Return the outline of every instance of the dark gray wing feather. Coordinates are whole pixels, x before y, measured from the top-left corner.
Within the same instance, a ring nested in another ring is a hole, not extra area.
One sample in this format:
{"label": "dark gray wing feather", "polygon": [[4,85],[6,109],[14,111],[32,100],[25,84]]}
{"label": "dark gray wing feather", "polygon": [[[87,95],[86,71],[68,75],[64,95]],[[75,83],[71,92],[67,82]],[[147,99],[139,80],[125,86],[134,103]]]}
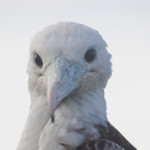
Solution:
{"label": "dark gray wing feather", "polygon": [[121,133],[108,122],[107,125],[108,126],[98,125],[95,127],[99,130],[100,134],[101,137],[99,139],[95,140],[88,140],[88,139],[82,143],[82,144],[75,148],[73,148],[69,146],[65,145],[63,145],[65,148],[65,150],[137,150]]}
{"label": "dark gray wing feather", "polygon": [[105,139],[100,139],[96,141],[89,141],[81,144],[80,146],[75,149],[76,150],[126,150],[117,144],[111,141],[109,141]]}
{"label": "dark gray wing feather", "polygon": [[125,149],[126,150],[137,150],[122,134],[113,126],[108,122],[107,123],[107,127],[105,127],[101,125],[97,126],[97,128],[98,128],[100,132],[101,138],[111,141],[119,145]]}

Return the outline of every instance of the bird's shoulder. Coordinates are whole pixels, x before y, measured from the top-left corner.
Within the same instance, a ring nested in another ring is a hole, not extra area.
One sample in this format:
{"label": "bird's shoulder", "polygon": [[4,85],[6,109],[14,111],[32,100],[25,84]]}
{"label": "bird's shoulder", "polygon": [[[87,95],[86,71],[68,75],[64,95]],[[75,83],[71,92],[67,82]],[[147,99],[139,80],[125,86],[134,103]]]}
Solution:
{"label": "bird's shoulder", "polygon": [[136,150],[136,149],[123,135],[109,122],[107,122],[107,126],[99,125],[96,127],[98,128],[102,139],[107,139],[105,140],[111,141],[115,143],[120,146],[126,150]]}
{"label": "bird's shoulder", "polygon": [[68,150],[137,150],[121,133],[113,126],[108,122],[107,121],[107,126],[101,125],[97,125],[96,127],[100,133],[100,138],[99,138],[95,140],[89,140],[88,138],[77,147],[76,148],[72,148],[69,146],[65,146],[65,149]]}

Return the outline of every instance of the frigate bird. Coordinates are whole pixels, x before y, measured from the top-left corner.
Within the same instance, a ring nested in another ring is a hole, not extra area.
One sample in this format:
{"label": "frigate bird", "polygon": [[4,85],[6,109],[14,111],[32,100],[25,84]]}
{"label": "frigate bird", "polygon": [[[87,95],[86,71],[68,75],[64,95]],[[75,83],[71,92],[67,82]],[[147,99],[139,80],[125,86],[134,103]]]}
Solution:
{"label": "frigate bird", "polygon": [[28,66],[28,72],[29,78],[28,80],[29,90],[31,97],[31,102],[29,115],[26,122],[25,128],[22,134],[17,150],[136,150],[136,148],[130,144],[120,132],[111,125],[107,118],[106,107],[106,103],[104,95],[104,89],[110,76],[112,71],[111,66],[111,56],[107,49],[107,45],[100,34],[96,30],[81,24],[70,22],[61,22],[54,25],[50,25],[35,35],[32,39],[30,47],[30,54]]}

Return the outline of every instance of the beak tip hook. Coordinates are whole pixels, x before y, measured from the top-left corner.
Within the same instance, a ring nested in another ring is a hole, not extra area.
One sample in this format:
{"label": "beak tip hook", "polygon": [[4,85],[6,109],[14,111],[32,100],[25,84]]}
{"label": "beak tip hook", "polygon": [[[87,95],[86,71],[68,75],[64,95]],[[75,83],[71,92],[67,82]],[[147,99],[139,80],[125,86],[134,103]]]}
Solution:
{"label": "beak tip hook", "polygon": [[56,116],[52,115],[51,118],[52,123],[56,122],[55,121],[55,117]]}

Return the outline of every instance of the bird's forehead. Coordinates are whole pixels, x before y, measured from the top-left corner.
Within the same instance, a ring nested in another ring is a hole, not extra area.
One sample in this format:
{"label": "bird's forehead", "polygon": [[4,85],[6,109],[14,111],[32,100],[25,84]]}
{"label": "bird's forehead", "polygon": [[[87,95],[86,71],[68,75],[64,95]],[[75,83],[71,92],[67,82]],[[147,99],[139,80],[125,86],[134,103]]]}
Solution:
{"label": "bird's forehead", "polygon": [[34,51],[36,51],[41,55],[52,57],[54,57],[58,55],[62,55],[62,54],[69,57],[75,57],[76,54],[84,55],[85,51],[90,48],[95,47],[100,47],[104,42],[98,32],[90,28],[83,25],[78,24],[74,23],[58,23],[60,24],[53,25],[46,28],[34,36],[31,43],[31,52]]}

